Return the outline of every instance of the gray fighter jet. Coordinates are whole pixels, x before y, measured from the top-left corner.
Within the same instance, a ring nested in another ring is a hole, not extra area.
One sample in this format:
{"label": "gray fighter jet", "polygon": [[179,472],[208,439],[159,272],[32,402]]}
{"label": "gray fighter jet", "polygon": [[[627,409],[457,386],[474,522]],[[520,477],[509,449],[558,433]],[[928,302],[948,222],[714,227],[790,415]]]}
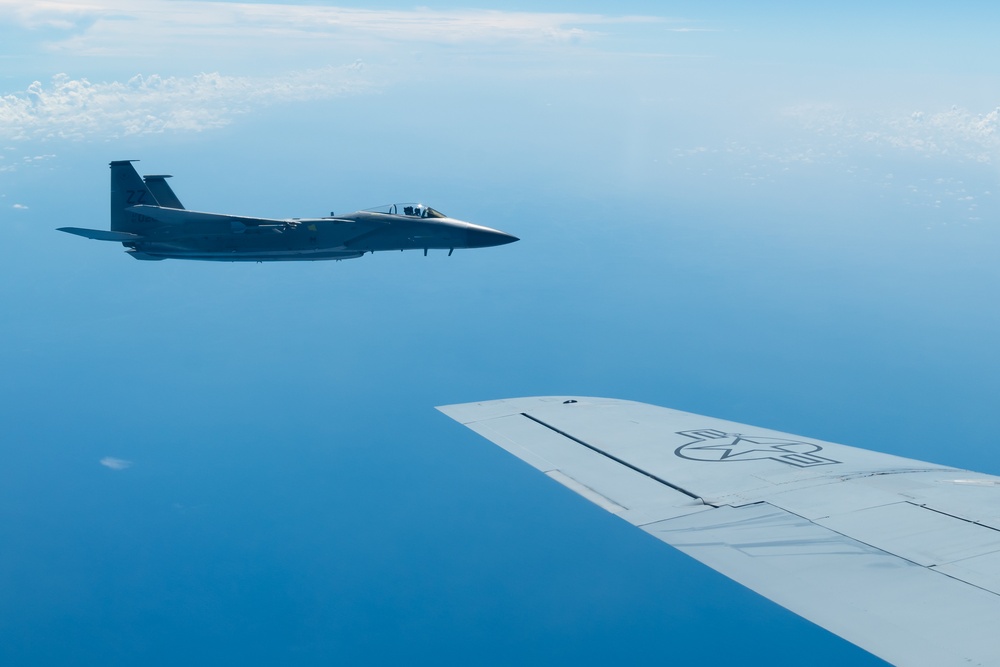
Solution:
{"label": "gray fighter jet", "polygon": [[374,251],[421,249],[447,249],[450,256],[454,249],[490,247],[515,242],[518,238],[490,228],[450,218],[432,208],[418,203],[394,204],[338,216],[315,218],[270,219],[191,211],[184,208],[166,181],[168,175],[149,175],[141,178],[129,160],[111,161],[111,231],[66,227],[58,230],[97,240],[120,242],[131,256],[139,260],[186,259],[224,261],[339,260],[355,258]]}

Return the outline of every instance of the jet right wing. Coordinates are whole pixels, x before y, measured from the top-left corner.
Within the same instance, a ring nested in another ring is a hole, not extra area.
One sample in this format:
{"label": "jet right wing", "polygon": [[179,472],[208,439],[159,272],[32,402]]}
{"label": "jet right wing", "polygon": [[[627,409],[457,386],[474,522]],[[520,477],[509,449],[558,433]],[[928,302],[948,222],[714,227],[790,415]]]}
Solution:
{"label": "jet right wing", "polygon": [[892,663],[910,665],[1000,665],[1000,643],[995,636],[1000,617],[1000,478],[629,401],[575,397],[535,397],[446,406],[437,408],[583,497],[773,601]]}

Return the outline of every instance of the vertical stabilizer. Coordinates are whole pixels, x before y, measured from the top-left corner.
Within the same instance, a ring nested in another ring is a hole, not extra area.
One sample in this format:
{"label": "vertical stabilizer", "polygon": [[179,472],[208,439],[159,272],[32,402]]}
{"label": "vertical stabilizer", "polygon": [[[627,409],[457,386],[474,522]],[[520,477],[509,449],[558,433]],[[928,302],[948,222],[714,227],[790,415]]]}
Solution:
{"label": "vertical stabilizer", "polygon": [[121,231],[133,233],[139,233],[149,225],[149,221],[143,221],[142,217],[127,211],[128,207],[139,205],[158,205],[157,200],[146,186],[132,165],[133,160],[124,160],[110,162],[111,176],[111,187],[110,196],[111,210],[110,227],[112,231]]}
{"label": "vertical stabilizer", "polygon": [[179,209],[184,209],[184,207],[170,187],[166,180],[171,175],[144,175],[143,179],[146,186],[156,199],[159,206],[168,208]]}

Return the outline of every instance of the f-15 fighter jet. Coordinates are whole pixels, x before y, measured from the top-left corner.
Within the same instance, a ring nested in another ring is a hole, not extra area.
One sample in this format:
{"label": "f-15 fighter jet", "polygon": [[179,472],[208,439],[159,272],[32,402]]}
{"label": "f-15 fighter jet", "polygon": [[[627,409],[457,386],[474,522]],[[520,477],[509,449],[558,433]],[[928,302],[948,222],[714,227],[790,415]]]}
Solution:
{"label": "f-15 fighter jet", "polygon": [[64,227],[58,230],[97,240],[120,242],[131,256],[139,260],[185,259],[223,261],[341,260],[355,258],[374,251],[421,249],[448,249],[490,247],[514,242],[519,239],[497,230],[451,218],[430,207],[418,203],[394,204],[338,216],[315,218],[270,219],[191,211],[184,208],[166,181],[167,175],[149,175],[141,178],[129,160],[111,161],[111,231]]}

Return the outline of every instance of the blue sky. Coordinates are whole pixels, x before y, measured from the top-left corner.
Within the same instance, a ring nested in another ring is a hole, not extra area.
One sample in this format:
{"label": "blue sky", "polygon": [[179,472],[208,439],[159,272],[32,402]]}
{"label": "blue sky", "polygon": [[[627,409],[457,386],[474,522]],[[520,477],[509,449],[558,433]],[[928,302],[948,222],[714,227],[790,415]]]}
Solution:
{"label": "blue sky", "polygon": [[[386,4],[377,8],[159,1],[26,5],[0,0],[0,302],[3,313],[0,502],[0,661],[4,664],[382,664],[420,659],[444,664],[677,663],[878,664],[874,658],[723,578],[583,500],[433,410],[434,405],[513,396],[568,393],[634,399],[984,472],[1000,471],[992,424],[1000,382],[996,301],[1000,140],[995,8],[847,4],[835,10],[691,3],[541,3],[473,8]],[[133,261],[116,246],[56,233],[55,226],[106,227],[109,160],[135,158],[142,173],[165,173],[188,208],[274,217],[321,215],[412,199],[521,237],[517,245],[454,253],[384,253],[340,263],[240,264]]]}

